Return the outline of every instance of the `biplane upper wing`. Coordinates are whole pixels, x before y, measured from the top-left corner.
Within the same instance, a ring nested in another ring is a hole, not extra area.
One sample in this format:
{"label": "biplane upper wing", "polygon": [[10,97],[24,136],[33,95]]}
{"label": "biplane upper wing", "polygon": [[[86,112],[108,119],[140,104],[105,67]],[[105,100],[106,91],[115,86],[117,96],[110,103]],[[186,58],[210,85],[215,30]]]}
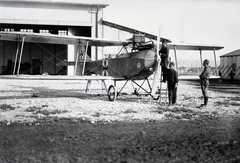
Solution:
{"label": "biplane upper wing", "polygon": [[128,43],[128,41],[126,40],[120,41],[122,40],[112,40],[100,38],[96,38],[79,36],[70,36],[51,34],[34,33],[20,32],[7,32],[4,31],[0,32],[0,40],[16,41],[20,41],[24,36],[24,41],[27,42],[43,43],[58,44],[77,44],[86,45],[87,41],[89,46],[102,46],[100,47],[109,46],[122,46]]}
{"label": "biplane upper wing", "polygon": [[169,43],[168,45],[169,49],[173,49],[173,51],[176,47],[176,50],[219,50],[225,47],[214,45],[209,45],[193,44],[177,43]]}

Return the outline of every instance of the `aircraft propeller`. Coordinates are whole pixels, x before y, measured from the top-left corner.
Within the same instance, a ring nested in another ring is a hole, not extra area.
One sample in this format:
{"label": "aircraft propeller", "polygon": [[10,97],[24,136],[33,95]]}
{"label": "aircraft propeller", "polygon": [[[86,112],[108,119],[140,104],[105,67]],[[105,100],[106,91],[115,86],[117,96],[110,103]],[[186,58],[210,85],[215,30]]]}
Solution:
{"label": "aircraft propeller", "polygon": [[160,40],[161,36],[160,38],[161,29],[159,28],[157,40],[157,46],[156,57],[155,70],[153,80],[152,86],[151,95],[153,98],[154,99],[159,99],[157,98],[160,96],[156,95],[157,88],[159,84],[159,80],[161,71],[160,62],[161,60],[159,54],[158,56],[159,48]]}

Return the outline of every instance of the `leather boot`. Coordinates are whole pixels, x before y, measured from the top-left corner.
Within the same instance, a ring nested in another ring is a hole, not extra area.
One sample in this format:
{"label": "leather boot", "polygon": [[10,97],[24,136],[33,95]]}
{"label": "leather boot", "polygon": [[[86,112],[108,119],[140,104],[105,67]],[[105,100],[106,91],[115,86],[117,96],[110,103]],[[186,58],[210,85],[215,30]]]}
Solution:
{"label": "leather boot", "polygon": [[208,96],[205,96],[204,99],[204,105],[207,105],[208,103]]}

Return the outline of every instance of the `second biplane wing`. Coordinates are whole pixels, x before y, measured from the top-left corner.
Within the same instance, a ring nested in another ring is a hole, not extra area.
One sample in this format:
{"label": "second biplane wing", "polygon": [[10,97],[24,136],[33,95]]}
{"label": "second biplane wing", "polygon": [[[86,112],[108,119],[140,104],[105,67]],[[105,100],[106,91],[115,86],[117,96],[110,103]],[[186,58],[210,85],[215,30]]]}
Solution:
{"label": "second biplane wing", "polygon": [[88,41],[88,45],[91,46],[102,46],[100,47],[109,46],[122,46],[128,43],[128,41],[126,40],[120,41],[122,40],[112,40],[100,38],[96,38],[79,36],[70,36],[51,34],[34,33],[20,32],[7,32],[3,31],[5,32],[0,32],[0,40],[15,41],[21,41],[23,38],[24,36],[24,41],[27,42],[43,43],[58,44],[77,44],[86,45]]}
{"label": "second biplane wing", "polygon": [[194,44],[178,43],[169,43],[168,45],[169,49],[175,50],[174,51],[176,63],[176,66],[178,70],[177,57],[177,50],[187,50],[198,51],[200,52],[201,68],[202,66],[202,51],[213,51],[214,56],[215,68],[215,72],[217,75],[217,67],[216,56],[216,52],[214,51],[222,49],[225,47],[221,46],[214,45],[208,44],[209,45],[198,44]]}
{"label": "second biplane wing", "polygon": [[214,45],[209,45],[211,44],[206,45],[200,44],[191,44],[187,43],[189,44],[183,43],[169,43],[168,45],[169,49],[186,50],[205,50],[203,51],[210,50],[219,50],[223,48],[225,47]]}

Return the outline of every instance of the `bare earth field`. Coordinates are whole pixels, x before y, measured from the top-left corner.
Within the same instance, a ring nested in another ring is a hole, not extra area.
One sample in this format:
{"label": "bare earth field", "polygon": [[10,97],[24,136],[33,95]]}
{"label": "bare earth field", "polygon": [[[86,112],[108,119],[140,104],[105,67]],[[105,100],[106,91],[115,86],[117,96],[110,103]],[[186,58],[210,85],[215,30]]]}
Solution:
{"label": "bare earth field", "polygon": [[[106,93],[102,91],[101,82],[92,82],[90,93],[85,93],[86,81],[68,80],[30,80],[0,79],[0,163],[28,162],[32,163],[49,162],[62,162],[66,163],[71,162],[89,162],[93,163],[104,162],[192,162],[240,162],[240,84],[220,83],[216,81],[211,81],[209,106],[205,108],[198,108],[203,101],[198,81],[193,81],[181,80],[178,89],[178,100],[177,105],[169,107],[165,104],[165,100],[157,101],[148,96],[136,96],[132,94],[133,90],[130,82],[123,91],[123,94],[119,96],[115,102],[109,102]],[[120,82],[119,87],[124,84]]]}

